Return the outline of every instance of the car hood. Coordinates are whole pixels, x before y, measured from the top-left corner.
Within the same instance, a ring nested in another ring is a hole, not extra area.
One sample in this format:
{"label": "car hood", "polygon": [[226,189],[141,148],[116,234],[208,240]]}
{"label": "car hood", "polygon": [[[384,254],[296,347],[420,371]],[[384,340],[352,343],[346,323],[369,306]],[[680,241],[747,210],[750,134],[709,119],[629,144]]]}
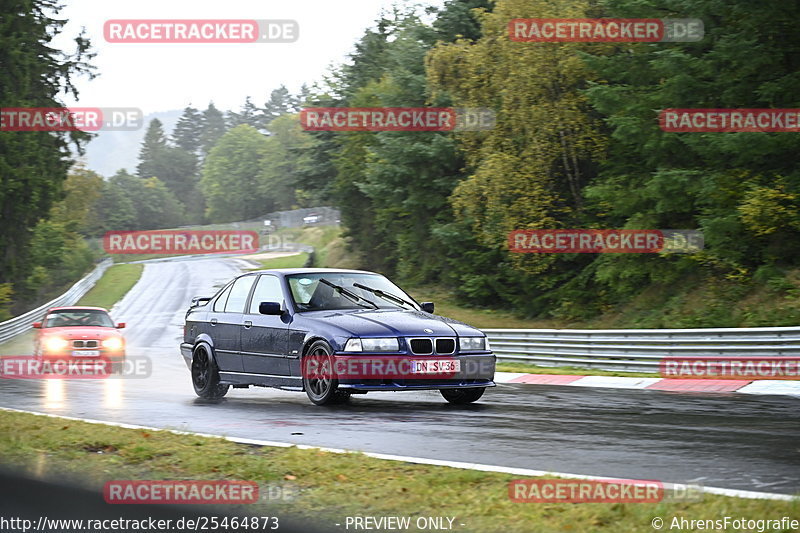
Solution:
{"label": "car hood", "polygon": [[376,310],[360,310],[320,311],[303,313],[304,318],[308,320],[319,320],[329,326],[334,326],[342,330],[344,334],[352,336],[370,337],[391,336],[479,336],[484,334],[480,330],[455,320],[415,310],[401,309],[380,309]]}
{"label": "car hood", "polygon": [[66,339],[103,339],[116,336],[121,336],[121,334],[116,328],[104,327],[90,327],[67,326],[61,327],[44,328],[40,330],[40,335],[57,335]]}

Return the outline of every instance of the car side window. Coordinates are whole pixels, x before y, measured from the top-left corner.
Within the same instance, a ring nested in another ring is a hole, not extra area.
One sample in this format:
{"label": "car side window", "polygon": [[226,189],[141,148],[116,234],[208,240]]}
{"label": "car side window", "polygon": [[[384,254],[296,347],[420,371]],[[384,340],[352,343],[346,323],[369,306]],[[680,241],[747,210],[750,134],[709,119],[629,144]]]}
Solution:
{"label": "car side window", "polygon": [[239,278],[234,283],[225,306],[225,312],[243,313],[248,295],[256,277],[251,275]]}
{"label": "car side window", "polygon": [[283,291],[278,277],[271,275],[261,275],[257,283],[252,299],[249,310],[249,314],[259,314],[259,307],[261,302],[277,302],[282,303],[284,299]]}
{"label": "car side window", "polygon": [[224,312],[225,306],[230,292],[233,284],[229,284],[226,288],[215,301],[213,308],[213,312]]}

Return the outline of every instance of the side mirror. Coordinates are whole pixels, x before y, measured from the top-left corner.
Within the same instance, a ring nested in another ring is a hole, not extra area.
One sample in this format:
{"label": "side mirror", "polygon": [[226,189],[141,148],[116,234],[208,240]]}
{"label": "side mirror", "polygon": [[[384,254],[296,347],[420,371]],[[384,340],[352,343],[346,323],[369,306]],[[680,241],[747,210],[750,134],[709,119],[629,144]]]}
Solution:
{"label": "side mirror", "polygon": [[261,302],[259,305],[259,313],[266,315],[282,315],[283,311],[281,308],[281,304],[277,302]]}
{"label": "side mirror", "polygon": [[429,313],[434,313],[434,303],[432,302],[422,302],[421,305],[421,309],[426,312]]}
{"label": "side mirror", "polygon": [[41,329],[42,327],[42,322],[34,322],[32,325],[33,328],[37,329]]}
{"label": "side mirror", "polygon": [[210,302],[211,297],[201,297],[197,296],[191,299],[191,307],[195,307],[207,304],[209,300]]}
{"label": "side mirror", "polygon": [[117,330],[118,329],[122,329],[126,327],[126,323],[125,322],[121,322],[116,325]]}

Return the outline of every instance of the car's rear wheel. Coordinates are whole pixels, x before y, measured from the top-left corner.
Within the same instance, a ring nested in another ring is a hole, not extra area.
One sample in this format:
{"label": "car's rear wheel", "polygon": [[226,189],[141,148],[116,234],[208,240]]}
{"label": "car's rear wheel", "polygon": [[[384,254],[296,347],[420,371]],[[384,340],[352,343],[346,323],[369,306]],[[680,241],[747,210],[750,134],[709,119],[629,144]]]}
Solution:
{"label": "car's rear wheel", "polygon": [[481,398],[485,390],[485,387],[481,388],[451,389],[441,389],[440,392],[445,399],[450,403],[455,404],[465,404],[472,403]]}
{"label": "car's rear wheel", "polygon": [[308,397],[313,404],[320,405],[343,403],[349,400],[350,393],[338,390],[338,382],[334,374],[334,361],[331,348],[326,341],[316,341],[310,346],[302,364],[303,385]]}
{"label": "car's rear wheel", "polygon": [[218,368],[214,360],[210,356],[205,348],[201,346],[195,350],[192,360],[191,371],[192,381],[195,392],[200,398],[213,400],[223,398],[229,390],[229,385],[221,385]]}

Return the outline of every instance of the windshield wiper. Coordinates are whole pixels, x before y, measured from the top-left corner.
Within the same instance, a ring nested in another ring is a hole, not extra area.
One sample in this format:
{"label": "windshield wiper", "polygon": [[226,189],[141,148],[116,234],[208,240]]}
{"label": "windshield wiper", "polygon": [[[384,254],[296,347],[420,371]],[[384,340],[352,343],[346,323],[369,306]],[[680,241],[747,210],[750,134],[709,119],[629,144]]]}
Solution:
{"label": "windshield wiper", "polygon": [[323,278],[319,278],[319,282],[323,283],[329,286],[335,290],[339,293],[347,297],[355,303],[364,306],[358,301],[362,300],[370,304],[374,310],[380,308],[377,304],[370,300],[362,297],[339,285],[337,285]]}
{"label": "windshield wiper", "polygon": [[383,299],[397,303],[403,305],[407,305],[416,310],[416,306],[412,303],[400,297],[390,293],[387,293],[379,289],[372,288],[358,283],[353,283],[353,286],[370,292]]}

